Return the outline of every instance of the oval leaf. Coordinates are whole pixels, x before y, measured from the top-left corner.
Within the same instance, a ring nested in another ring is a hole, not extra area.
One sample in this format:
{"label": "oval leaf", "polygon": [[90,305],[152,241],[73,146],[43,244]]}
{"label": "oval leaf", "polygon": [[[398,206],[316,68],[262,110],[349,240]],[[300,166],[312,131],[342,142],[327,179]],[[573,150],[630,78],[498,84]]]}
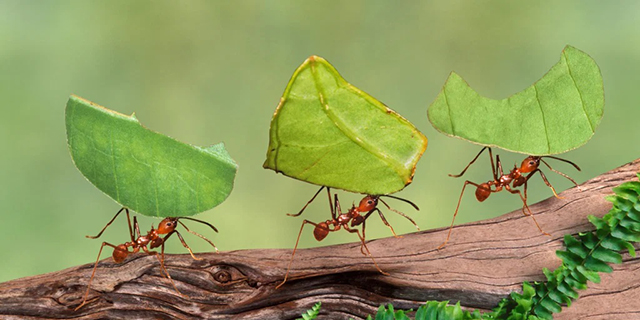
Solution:
{"label": "oval leaf", "polygon": [[559,62],[544,76],[530,87],[506,99],[494,100],[479,95],[457,73],[452,73],[439,94],[428,110],[428,117],[433,126],[440,132],[486,146],[497,147],[510,151],[532,155],[551,155],[565,152],[583,145],[591,138],[603,115],[604,101],[604,91],[601,73],[595,61],[585,53],[568,45],[563,51]]}
{"label": "oval leaf", "polygon": [[96,187],[120,204],[144,215],[161,217],[174,216],[189,216],[212,208],[224,201],[232,190],[237,166],[225,149],[222,143],[208,148],[202,148],[179,142],[169,137],[144,128],[133,115],[127,116],[102,107],[76,96],[71,96],[66,106],[66,124],[68,145],[74,163],[81,173]]}
{"label": "oval leaf", "polygon": [[402,189],[411,182],[417,162],[427,147],[427,139],[411,123],[372,97],[346,82],[333,67],[323,58],[311,56],[294,72],[271,122],[269,147],[264,167],[303,181],[359,193],[378,195],[392,193]]}

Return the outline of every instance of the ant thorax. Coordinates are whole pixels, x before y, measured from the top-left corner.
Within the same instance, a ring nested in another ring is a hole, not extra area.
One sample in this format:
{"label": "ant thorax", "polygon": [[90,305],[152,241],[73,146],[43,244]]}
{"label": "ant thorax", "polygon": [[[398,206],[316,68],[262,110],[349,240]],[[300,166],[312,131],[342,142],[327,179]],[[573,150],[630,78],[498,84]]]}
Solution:
{"label": "ant thorax", "polygon": [[341,213],[337,218],[338,224],[345,224],[349,222],[351,220],[352,216],[352,212],[354,212],[354,210],[353,209],[346,213]]}
{"label": "ant thorax", "polygon": [[502,175],[499,179],[500,185],[506,185],[510,184],[512,180],[513,180],[515,175],[518,175],[519,177],[519,172],[518,174],[517,169],[514,168],[511,172],[510,174]]}

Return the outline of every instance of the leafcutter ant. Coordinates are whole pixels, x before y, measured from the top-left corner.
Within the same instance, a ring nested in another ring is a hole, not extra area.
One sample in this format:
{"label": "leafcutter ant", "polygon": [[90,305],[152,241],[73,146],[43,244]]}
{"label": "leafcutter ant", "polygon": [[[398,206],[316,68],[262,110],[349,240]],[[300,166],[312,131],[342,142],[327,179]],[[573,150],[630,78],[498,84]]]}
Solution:
{"label": "leafcutter ant", "polygon": [[[503,170],[499,155],[496,155],[495,166],[493,158],[491,147],[484,147],[468,165],[464,169],[459,175],[448,175],[457,178],[462,176],[466,171],[479,157],[484,151],[488,149],[493,175],[493,179],[485,183],[479,184],[466,180],[463,186],[450,228],[445,241],[437,249],[443,248],[449,240],[456,216],[458,212],[463,194],[467,185],[472,185],[476,187],[475,197],[480,203],[488,198],[492,193],[496,193],[505,190],[513,194],[518,194],[523,202],[522,212],[526,216],[530,216],[540,231],[546,235],[550,235],[543,231],[533,215],[527,203],[527,183],[534,174],[539,173],[543,181],[552,191],[555,196],[560,199],[555,189],[550,183],[539,167],[540,163],[544,164],[552,171],[570,180],[574,185],[578,186],[574,180],[565,174],[554,169],[542,158],[548,158],[558,160],[573,165],[579,172],[581,169],[576,164],[568,160],[552,156],[529,156],[522,161],[520,167],[515,166],[512,170],[505,174]],[[524,186],[523,192],[515,188]]]}
{"label": "leafcutter ant", "polygon": [[[200,220],[188,217],[168,217],[163,219],[158,225],[157,230],[152,226],[146,235],[142,235],[137,221],[137,217],[133,217],[133,228],[131,221],[128,208],[123,207],[115,215],[96,236],[86,236],[87,238],[94,239],[99,238],[106,229],[117,217],[122,211],[126,212],[129,231],[131,241],[118,245],[114,245],[104,241],[101,246],[85,293],[81,304],[75,308],[76,311],[85,305],[101,254],[104,247],[108,246],[114,249],[112,256],[115,263],[122,263],[128,255],[139,252],[141,250],[150,255],[154,255],[160,263],[161,270],[170,281],[172,286],[178,294],[182,295],[175,285],[173,280],[164,265],[164,253],[165,243],[168,238],[175,233],[178,237],[183,245],[195,260],[202,260],[194,255],[192,251],[176,228],[178,224],[182,225],[186,231],[199,237],[211,244],[218,253],[218,250],[214,243],[205,237],[191,230],[180,220],[183,219],[195,221],[203,224],[218,232],[218,230],[210,223]],[[161,253],[149,250],[161,247]]]}
{"label": "leafcutter ant", "polygon": [[[322,186],[297,214],[287,214],[290,216],[300,216],[306,208],[318,195],[326,187],[328,196],[331,213],[331,219],[318,223],[313,222],[305,219],[302,223],[287,269],[284,280],[275,289],[280,287],[287,281],[289,273],[300,238],[305,225],[309,224],[314,226],[314,236],[317,241],[322,241],[329,233],[343,229],[351,233],[356,233],[361,241],[361,250],[362,254],[367,255],[371,258],[377,270],[384,275],[388,275],[388,273],[382,271],[371,254],[366,244],[365,236],[366,222],[370,215],[377,212],[386,226],[389,227],[394,237],[399,237],[395,232],[392,226],[389,224],[381,210],[377,207],[379,202],[383,203],[388,209],[401,215],[409,220],[419,231],[419,228],[413,219],[401,212],[391,208],[381,197],[387,197],[403,201],[411,205],[417,210],[420,210],[415,204],[408,200],[388,195],[367,195],[360,201],[357,207],[354,203],[349,211],[342,213],[337,194],[334,194],[334,203],[332,203],[330,187]],[[355,227],[362,225],[362,232]]]}

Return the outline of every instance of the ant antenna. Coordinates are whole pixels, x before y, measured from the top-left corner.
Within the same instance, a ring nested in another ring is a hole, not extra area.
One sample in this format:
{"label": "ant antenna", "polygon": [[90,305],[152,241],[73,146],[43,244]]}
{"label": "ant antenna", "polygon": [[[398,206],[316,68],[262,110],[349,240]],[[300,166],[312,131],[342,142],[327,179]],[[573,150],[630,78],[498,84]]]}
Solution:
{"label": "ant antenna", "polygon": [[[216,229],[212,224],[211,224],[205,221],[189,217],[178,217],[177,220],[184,219],[185,219],[198,222],[208,226],[214,231],[217,233],[218,233],[217,227]],[[182,225],[184,226],[185,225],[181,223],[181,225]]]}
{"label": "ant antenna", "polygon": [[419,211],[419,209],[417,205],[410,201],[406,199],[405,199],[390,195],[381,195],[377,197],[386,197],[402,201],[409,204],[415,208],[415,209]]}
{"label": "ant antenna", "polygon": [[[546,157],[547,158],[551,158],[557,160],[562,161],[566,163],[570,164],[575,167],[578,171],[581,171],[580,167],[574,163],[568,160],[553,156],[541,156],[540,158]],[[545,162],[546,165],[552,170],[550,166]],[[545,161],[541,159],[543,162]],[[554,170],[554,172],[558,172]]]}

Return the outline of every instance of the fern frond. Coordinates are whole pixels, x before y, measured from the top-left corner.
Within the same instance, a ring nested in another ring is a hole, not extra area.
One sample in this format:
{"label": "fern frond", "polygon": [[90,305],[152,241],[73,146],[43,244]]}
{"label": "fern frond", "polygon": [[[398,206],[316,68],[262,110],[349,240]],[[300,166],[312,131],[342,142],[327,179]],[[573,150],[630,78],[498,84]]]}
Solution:
{"label": "fern frond", "polygon": [[301,315],[303,317],[296,320],[311,320],[316,319],[317,315],[318,316],[321,306],[321,302],[318,302],[310,309]]}
{"label": "fern frond", "polygon": [[578,290],[586,289],[588,280],[595,283],[600,282],[599,272],[611,273],[612,269],[609,264],[614,263],[618,264],[622,262],[622,256],[620,251],[627,250],[632,257],[636,255],[632,242],[640,242],[640,182],[634,181],[625,183],[613,189],[616,195],[606,198],[613,203],[613,207],[609,213],[602,218],[589,215],[589,220],[597,229],[593,231],[579,234],[577,238],[570,235],[564,237],[565,251],[557,251],[557,255],[564,262],[561,266],[552,272],[545,270],[547,283],[535,283],[536,294],[533,298],[532,309],[536,315],[542,319],[553,319],[552,314],[561,311],[563,305],[570,306],[571,301],[578,298]]}
{"label": "fern frond", "polygon": [[[531,284],[524,281],[522,294],[514,292],[507,298],[502,300],[493,311],[482,314],[478,310],[471,312],[462,310],[459,303],[455,305],[448,305],[448,301],[443,302],[431,301],[417,309],[415,320],[467,320],[472,319],[495,320],[553,320],[553,313],[561,312],[563,306],[570,306],[572,301],[579,298],[578,290],[587,289],[587,282],[599,283],[601,279],[599,272],[609,273],[613,270],[609,264],[622,262],[621,252],[627,250],[632,257],[637,256],[632,242],[640,242],[640,182],[634,181],[625,183],[613,189],[615,194],[606,198],[614,204],[609,213],[602,218],[589,215],[589,221],[596,227],[594,231],[581,233],[576,236],[568,235],[564,237],[565,250],[559,250],[555,253],[563,261],[562,265],[553,271],[546,269],[542,270],[548,281]],[[387,307],[381,306],[374,320],[404,320],[409,319],[403,311],[394,311],[392,304]],[[373,320],[370,315],[367,320]]]}

